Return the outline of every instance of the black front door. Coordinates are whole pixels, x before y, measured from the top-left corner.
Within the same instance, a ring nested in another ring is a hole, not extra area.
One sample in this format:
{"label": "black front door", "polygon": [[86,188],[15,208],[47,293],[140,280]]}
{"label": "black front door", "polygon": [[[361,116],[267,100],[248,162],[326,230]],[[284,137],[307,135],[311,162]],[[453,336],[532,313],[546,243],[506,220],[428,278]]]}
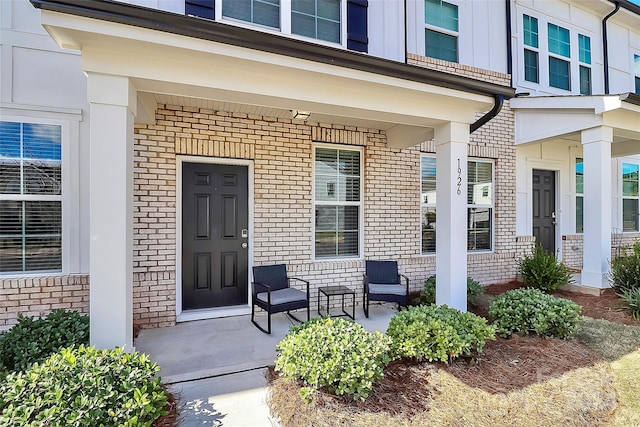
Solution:
{"label": "black front door", "polygon": [[248,170],[247,166],[188,163],[183,163],[182,230],[182,306],[183,310],[248,304]]}
{"label": "black front door", "polygon": [[533,213],[533,234],[536,239],[536,243],[540,245],[549,252],[555,254],[555,226],[556,222],[555,203],[555,172],[544,170],[533,170],[533,184],[532,189],[533,199],[532,203]]}

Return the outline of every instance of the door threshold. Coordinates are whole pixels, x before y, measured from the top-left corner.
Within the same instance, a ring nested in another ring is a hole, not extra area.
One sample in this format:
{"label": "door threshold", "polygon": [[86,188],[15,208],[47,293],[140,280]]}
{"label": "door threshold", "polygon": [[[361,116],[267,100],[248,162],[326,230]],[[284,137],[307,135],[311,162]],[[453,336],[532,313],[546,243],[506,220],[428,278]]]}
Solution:
{"label": "door threshold", "polygon": [[248,315],[251,313],[251,309],[249,305],[241,305],[237,306],[233,306],[212,308],[186,310],[176,316],[176,322],[185,322],[189,321],[211,319],[225,317]]}

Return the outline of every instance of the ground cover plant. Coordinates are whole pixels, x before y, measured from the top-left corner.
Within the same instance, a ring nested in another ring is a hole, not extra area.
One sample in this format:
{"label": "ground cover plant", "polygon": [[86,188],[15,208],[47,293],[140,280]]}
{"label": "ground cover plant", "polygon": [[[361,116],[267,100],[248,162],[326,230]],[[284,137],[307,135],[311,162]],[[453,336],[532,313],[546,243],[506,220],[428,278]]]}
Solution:
{"label": "ground cover plant", "polygon": [[392,339],[391,348],[391,354],[393,358],[410,358],[420,361],[426,360],[446,362],[461,355],[471,355],[481,353],[486,341],[495,338],[495,328],[487,324],[487,320],[471,313],[464,313],[448,306],[422,305],[412,307],[393,316],[386,333]]}
{"label": "ground cover plant", "polygon": [[126,352],[119,348],[111,350],[98,350],[92,347],[81,346],[77,348],[68,348],[52,355],[44,362],[31,365],[26,371],[11,373],[0,386],[0,425],[32,426],[53,425],[74,427],[107,425],[118,426],[151,426],[153,421],[166,414],[167,396],[156,375],[160,368],[150,361],[146,355]]}
{"label": "ground cover plant", "polygon": [[625,301],[634,318],[640,319],[640,242],[636,242],[633,247],[631,254],[614,258],[611,262],[611,270],[609,279],[612,287],[617,294]]}
{"label": "ground cover plant", "polygon": [[382,378],[384,368],[389,362],[389,349],[390,339],[379,332],[369,333],[358,323],[341,318],[319,318],[294,327],[277,346],[277,356],[274,367],[285,379],[302,381],[304,385],[300,390],[300,395],[309,402],[317,389],[324,388],[337,395],[346,395],[353,399],[363,399],[369,396],[375,382]]}
{"label": "ground cover plant", "polygon": [[547,292],[552,292],[564,285],[570,284],[572,281],[571,271],[551,253],[546,251],[542,246],[538,245],[533,250],[531,254],[527,255],[518,261],[518,271],[521,276],[525,286],[535,288]]}
{"label": "ground cover plant", "polygon": [[[436,276],[432,275],[426,279],[423,288],[421,289],[419,297],[415,298],[413,302],[414,305],[419,305],[421,304],[426,305],[435,304],[436,300]],[[483,293],[485,288],[477,281],[470,277],[467,277],[467,299],[470,304],[474,304]]]}
{"label": "ground cover plant", "polygon": [[50,312],[46,317],[36,318],[20,316],[16,324],[10,329],[0,334],[0,370],[15,371],[25,370],[31,363],[43,361],[52,354],[65,347],[89,343],[89,317],[74,311],[67,311],[58,309]]}
{"label": "ground cover plant", "polygon": [[489,314],[493,319],[499,335],[509,337],[514,333],[534,333],[539,335],[560,338],[568,338],[577,331],[579,323],[582,319],[580,315],[581,307],[571,301],[546,294],[537,289],[529,288],[522,288],[509,291],[496,297],[489,307]]}
{"label": "ground cover plant", "polygon": [[[384,371],[384,377],[374,384],[371,395],[364,400],[355,401],[319,390],[311,404],[304,403],[296,394],[301,385],[283,379],[272,371],[268,403],[272,414],[284,426],[372,426],[471,425],[475,427],[525,425],[550,426],[564,425],[589,427],[596,426],[624,427],[640,425],[640,323],[620,308],[621,300],[611,291],[604,292],[602,297],[559,291],[563,297],[581,303],[584,314],[598,319],[589,318],[579,324],[578,332],[569,339],[548,338],[535,335],[515,334],[510,337],[487,341],[482,354],[474,359],[459,358],[447,363],[419,363],[404,359],[391,362]],[[495,295],[520,287],[521,283],[488,286],[479,306],[473,306],[474,312],[488,316],[488,306]]]}

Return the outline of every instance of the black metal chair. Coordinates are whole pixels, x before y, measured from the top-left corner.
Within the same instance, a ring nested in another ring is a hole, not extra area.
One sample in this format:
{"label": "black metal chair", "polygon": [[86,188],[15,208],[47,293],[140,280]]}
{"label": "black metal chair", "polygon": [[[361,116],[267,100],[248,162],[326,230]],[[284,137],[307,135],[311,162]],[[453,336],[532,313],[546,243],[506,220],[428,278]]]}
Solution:
{"label": "black metal chair", "polygon": [[363,305],[365,317],[369,318],[369,301],[375,301],[394,302],[398,303],[398,311],[402,306],[407,307],[409,299],[409,281],[406,276],[398,273],[397,261],[366,261],[366,271],[363,277],[364,292],[363,295]]}
{"label": "black metal chair", "polygon": [[[280,312],[286,312],[290,317],[299,322],[303,322],[290,313],[291,310],[306,308],[307,316],[307,322],[310,318],[309,305],[309,282],[305,280],[297,278],[287,278],[286,264],[276,264],[278,265],[260,266],[254,266],[253,271],[252,294],[252,307],[251,322],[264,333],[271,334],[271,315]],[[268,326],[266,330],[259,325],[255,320],[255,307],[257,306],[266,311],[268,318]],[[290,287],[290,280],[297,280],[306,284],[306,292],[301,290]]]}

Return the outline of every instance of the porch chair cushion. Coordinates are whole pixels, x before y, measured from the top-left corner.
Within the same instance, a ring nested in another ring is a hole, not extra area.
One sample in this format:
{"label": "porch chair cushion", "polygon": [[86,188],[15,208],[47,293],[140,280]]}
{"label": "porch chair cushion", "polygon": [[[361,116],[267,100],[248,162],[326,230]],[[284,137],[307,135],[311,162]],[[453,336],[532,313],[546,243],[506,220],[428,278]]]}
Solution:
{"label": "porch chair cushion", "polygon": [[406,288],[404,285],[396,284],[383,284],[369,283],[369,294],[380,294],[397,295],[402,296],[406,295]]}
{"label": "porch chair cushion", "polygon": [[[306,301],[307,297],[306,293],[297,289],[291,288],[287,288],[276,290],[271,292],[271,305],[278,305],[298,301]],[[262,292],[257,294],[257,299],[264,302],[268,302],[268,292]]]}

